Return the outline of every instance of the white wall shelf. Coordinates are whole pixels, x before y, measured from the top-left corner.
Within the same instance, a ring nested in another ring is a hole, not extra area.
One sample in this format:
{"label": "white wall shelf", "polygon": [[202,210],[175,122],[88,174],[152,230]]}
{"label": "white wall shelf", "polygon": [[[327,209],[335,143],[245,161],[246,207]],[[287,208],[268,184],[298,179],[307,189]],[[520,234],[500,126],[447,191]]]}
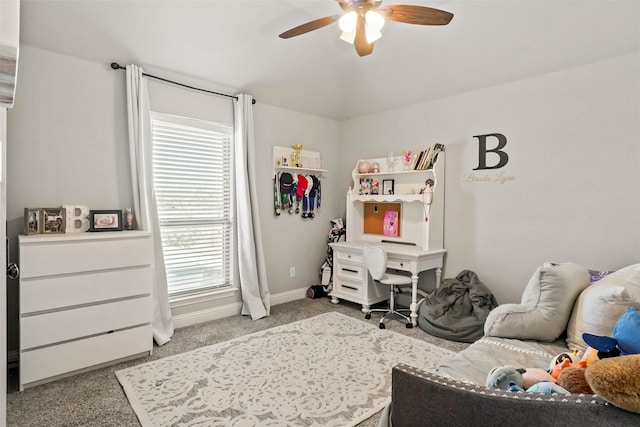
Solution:
{"label": "white wall shelf", "polygon": [[392,195],[362,195],[356,194],[352,195],[352,201],[369,202],[408,202],[406,203],[415,202],[429,203],[431,197],[431,193],[426,192],[422,194]]}
{"label": "white wall shelf", "polygon": [[[404,170],[402,162],[396,160],[394,167],[390,168],[386,158],[361,159],[357,162],[352,172],[353,186],[348,190],[346,206],[347,212],[346,242],[369,241],[374,242],[387,241],[413,244],[426,251],[444,249],[444,197],[445,153],[440,152],[432,169],[424,170]],[[401,235],[395,237],[364,233],[364,219],[365,205],[369,203],[401,203]],[[361,183],[362,179],[377,181],[379,194],[361,194]],[[364,160],[371,164],[378,163],[380,167],[380,172],[372,173],[359,173],[358,166]],[[394,180],[394,194],[383,194],[383,180]],[[427,184],[428,180],[433,181],[431,188]]]}
{"label": "white wall shelf", "polygon": [[[291,214],[301,214],[302,218],[314,218],[316,214],[315,209],[320,207],[320,180],[327,171],[323,167],[320,152],[301,149],[298,154],[293,147],[273,146],[273,156],[272,161],[274,176],[274,212],[277,217],[284,212]],[[298,186],[298,182],[304,182],[302,177],[306,178],[307,186],[303,196],[297,195],[291,192]],[[283,176],[294,182],[281,186],[281,180]],[[299,153],[299,159],[292,161]]]}
{"label": "white wall shelf", "polygon": [[320,175],[327,172],[327,170],[323,168],[320,152],[308,150],[300,149],[300,159],[301,167],[297,167],[291,163],[291,155],[296,151],[291,147],[273,146],[273,168],[278,173],[286,172],[300,174],[313,174]]}
{"label": "white wall shelf", "polygon": [[278,173],[287,172],[297,174],[302,174],[304,175],[309,174],[313,174],[320,175],[327,172],[327,170],[323,169],[292,167],[274,167],[274,170]]}

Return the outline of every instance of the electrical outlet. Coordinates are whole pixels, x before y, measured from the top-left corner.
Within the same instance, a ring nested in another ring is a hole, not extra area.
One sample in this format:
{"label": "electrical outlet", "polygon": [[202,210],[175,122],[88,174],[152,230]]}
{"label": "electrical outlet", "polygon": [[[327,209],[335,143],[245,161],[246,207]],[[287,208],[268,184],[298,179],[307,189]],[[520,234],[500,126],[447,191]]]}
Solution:
{"label": "electrical outlet", "polygon": [[291,278],[295,277],[296,273],[295,271],[295,267],[290,267],[290,276]]}

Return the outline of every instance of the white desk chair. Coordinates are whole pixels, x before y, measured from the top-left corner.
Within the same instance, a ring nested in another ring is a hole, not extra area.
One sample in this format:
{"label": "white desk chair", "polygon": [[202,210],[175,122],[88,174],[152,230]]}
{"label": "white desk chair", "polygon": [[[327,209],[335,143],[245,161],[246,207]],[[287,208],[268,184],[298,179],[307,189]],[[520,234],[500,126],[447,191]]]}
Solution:
{"label": "white desk chair", "polygon": [[364,259],[366,267],[373,280],[381,284],[390,286],[389,309],[371,309],[365,316],[366,320],[371,318],[371,312],[384,312],[379,324],[380,330],[385,328],[384,319],[390,314],[394,314],[405,319],[407,328],[412,328],[413,325],[409,316],[402,313],[403,312],[411,313],[409,309],[403,310],[396,310],[395,305],[395,294],[398,290],[398,286],[407,285],[411,285],[412,281],[411,277],[404,275],[387,273],[387,256],[385,250],[378,246],[364,245],[363,250]]}

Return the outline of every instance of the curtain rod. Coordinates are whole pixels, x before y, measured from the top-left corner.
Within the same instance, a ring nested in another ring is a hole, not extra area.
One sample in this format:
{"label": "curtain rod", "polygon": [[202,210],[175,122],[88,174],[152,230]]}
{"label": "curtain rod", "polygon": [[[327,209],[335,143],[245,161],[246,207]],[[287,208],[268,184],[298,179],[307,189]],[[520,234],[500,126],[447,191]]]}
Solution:
{"label": "curtain rod", "polygon": [[[143,72],[143,76],[147,76],[147,77],[159,80],[180,86],[191,89],[229,98],[238,99],[238,97],[236,96],[217,92],[204,89],[191,86],[185,84],[170,80]],[[115,62],[111,62],[111,68],[115,70],[126,70],[126,68],[121,66]],[[252,104],[256,104],[256,99],[252,98]]]}

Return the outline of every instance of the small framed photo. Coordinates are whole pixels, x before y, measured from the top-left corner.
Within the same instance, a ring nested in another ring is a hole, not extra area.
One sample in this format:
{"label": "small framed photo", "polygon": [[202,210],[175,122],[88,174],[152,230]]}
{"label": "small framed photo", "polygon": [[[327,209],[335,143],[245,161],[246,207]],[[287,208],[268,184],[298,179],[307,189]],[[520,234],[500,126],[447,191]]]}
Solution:
{"label": "small framed photo", "polygon": [[41,208],[42,226],[42,232],[45,234],[50,234],[65,233],[65,227],[66,223],[65,214],[66,213],[64,208]]}
{"label": "small framed photo", "polygon": [[89,214],[91,226],[90,231],[94,232],[105,231],[123,231],[122,216],[122,210],[91,210]]}
{"label": "small framed photo", "polygon": [[41,232],[41,208],[25,208],[24,210],[25,232],[27,235],[38,234]]}
{"label": "small framed photo", "polygon": [[385,195],[393,195],[394,193],[394,179],[386,179],[382,181],[382,194]]}

